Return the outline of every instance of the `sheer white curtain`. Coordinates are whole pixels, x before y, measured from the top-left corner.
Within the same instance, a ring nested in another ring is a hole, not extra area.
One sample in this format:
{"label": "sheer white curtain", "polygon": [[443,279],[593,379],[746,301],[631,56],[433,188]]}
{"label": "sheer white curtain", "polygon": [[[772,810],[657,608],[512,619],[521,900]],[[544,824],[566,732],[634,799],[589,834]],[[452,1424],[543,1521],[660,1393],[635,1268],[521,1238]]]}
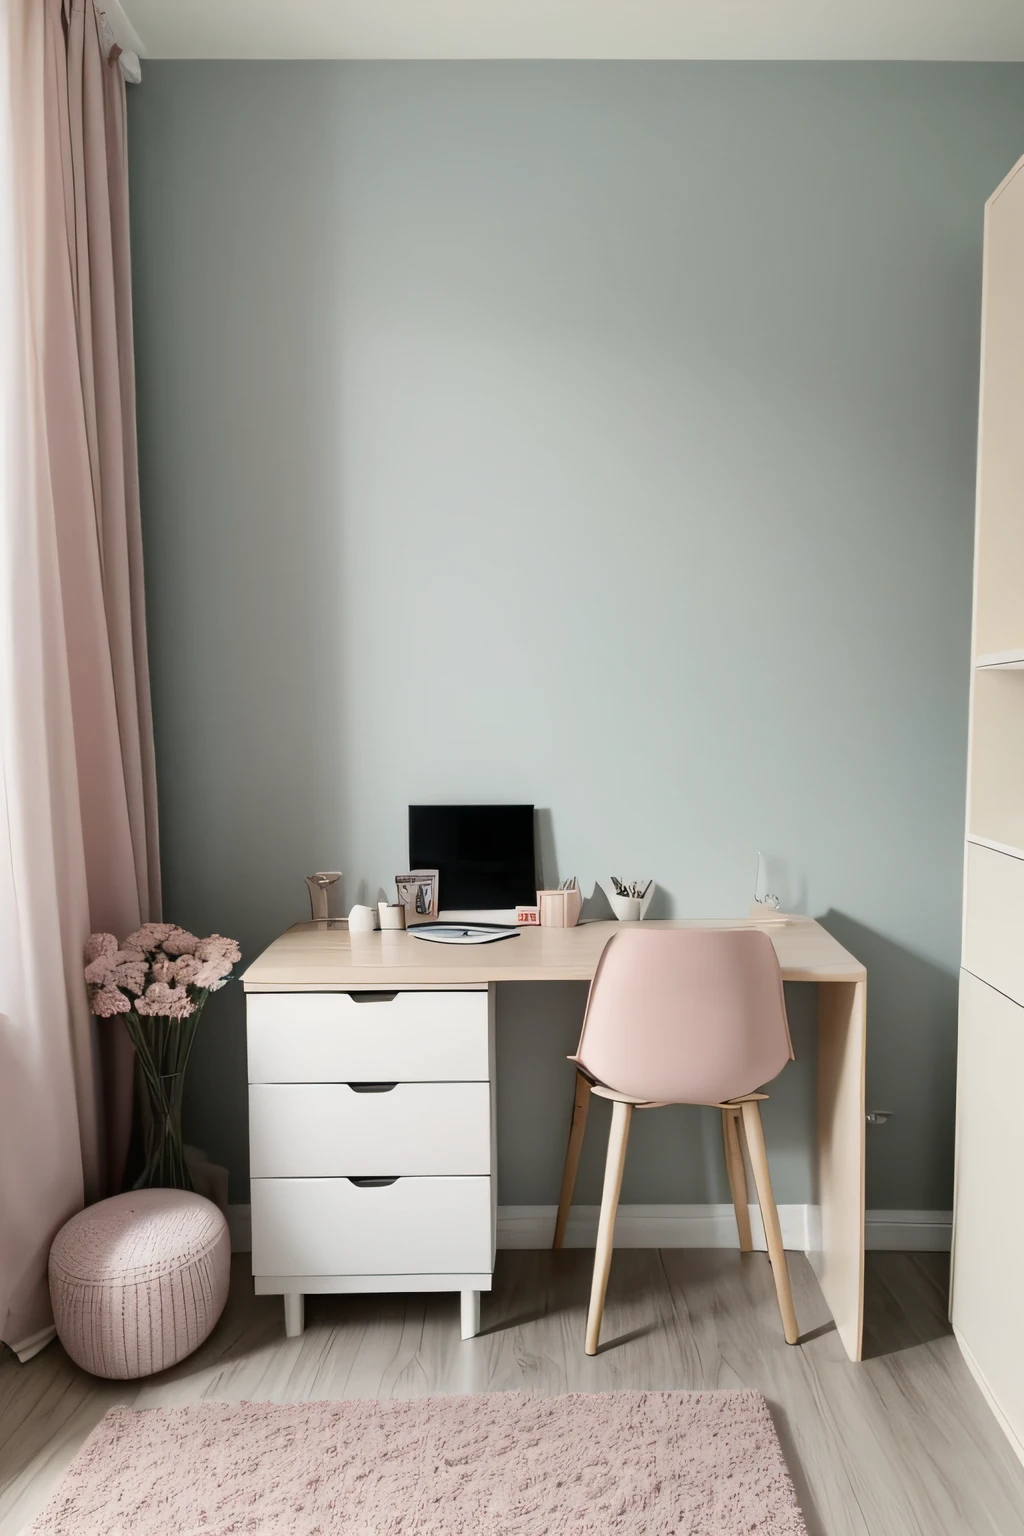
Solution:
{"label": "sheer white curtain", "polygon": [[69,1214],[119,1180],[128,1121],[131,1058],[121,1034],[100,1038],[86,1006],[81,970],[82,941],[95,927],[123,933],[156,914],[159,900],[154,776],[146,658],[135,454],[123,80],[109,56],[93,0],[0,0],[0,1337],[26,1359],[51,1333],[45,1262],[52,1236]]}

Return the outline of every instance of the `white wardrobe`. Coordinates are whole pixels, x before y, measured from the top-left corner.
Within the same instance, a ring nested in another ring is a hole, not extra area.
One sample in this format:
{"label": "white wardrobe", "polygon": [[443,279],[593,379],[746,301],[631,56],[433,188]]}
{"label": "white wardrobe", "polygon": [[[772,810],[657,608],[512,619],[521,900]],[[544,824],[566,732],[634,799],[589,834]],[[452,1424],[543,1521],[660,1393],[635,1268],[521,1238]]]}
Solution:
{"label": "white wardrobe", "polygon": [[1022,1459],[1024,1455],[1024,1224],[1021,1191],[1024,1174],[1024,1114],[1017,1094],[1024,1081],[1024,158],[986,204],[979,445],[963,937],[958,1050],[957,1143],[951,1317],[963,1354]]}

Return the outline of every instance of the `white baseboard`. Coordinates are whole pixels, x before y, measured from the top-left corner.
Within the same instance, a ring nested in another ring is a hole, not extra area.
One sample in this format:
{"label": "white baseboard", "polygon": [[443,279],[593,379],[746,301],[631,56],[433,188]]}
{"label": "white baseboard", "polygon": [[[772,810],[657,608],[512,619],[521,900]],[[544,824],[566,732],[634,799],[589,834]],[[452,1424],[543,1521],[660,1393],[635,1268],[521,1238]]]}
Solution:
{"label": "white baseboard", "polygon": [[[674,1204],[624,1204],[619,1207],[615,1227],[615,1245],[620,1248],[735,1248],[738,1244],[737,1228],[731,1204],[678,1205]],[[504,1249],[537,1249],[550,1247],[557,1207],[553,1206],[507,1206],[498,1208],[497,1247]],[[567,1226],[565,1247],[592,1248],[595,1244],[599,1212],[598,1205],[573,1205]],[[807,1247],[807,1205],[783,1205],[778,1208],[785,1247],[804,1251]],[[755,1248],[763,1251],[766,1245],[758,1206],[750,1206],[752,1234]]]}
{"label": "white baseboard", "polygon": [[[629,1204],[619,1206],[614,1239],[619,1248],[735,1248],[738,1240],[732,1205]],[[952,1216],[950,1211],[868,1210],[865,1223],[865,1246],[873,1250],[946,1251],[950,1248]],[[496,1245],[502,1249],[536,1249],[550,1247],[556,1210],[555,1205],[499,1206]],[[779,1205],[780,1224],[786,1249],[812,1252],[820,1246],[820,1210],[809,1204]],[[594,1247],[599,1206],[573,1206],[566,1235],[566,1247]],[[251,1252],[251,1211],[247,1203],[228,1206],[228,1220],[234,1252]],[[763,1251],[765,1244],[759,1208],[749,1206],[754,1247]]]}
{"label": "white baseboard", "polygon": [[865,1227],[865,1247],[871,1250],[884,1250],[949,1252],[951,1245],[953,1211],[896,1210],[870,1210],[866,1212]]}
{"label": "white baseboard", "polygon": [[1015,1429],[1008,1419],[992,1391],[974,1355],[954,1323],[953,1332],[967,1366],[1015,1453],[1024,1464],[1024,1446]]}

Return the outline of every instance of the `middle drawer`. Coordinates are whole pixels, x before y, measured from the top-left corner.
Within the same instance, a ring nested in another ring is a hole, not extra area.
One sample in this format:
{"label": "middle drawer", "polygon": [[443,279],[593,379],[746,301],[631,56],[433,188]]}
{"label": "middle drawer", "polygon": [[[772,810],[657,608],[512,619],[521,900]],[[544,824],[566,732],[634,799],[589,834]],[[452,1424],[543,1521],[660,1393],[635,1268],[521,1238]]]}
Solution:
{"label": "middle drawer", "polygon": [[399,1083],[380,1091],[360,1091],[366,1085],[330,1084],[254,1084],[249,1087],[250,1171],[253,1178],[443,1175],[488,1175],[491,1171],[490,1085],[485,1082]]}

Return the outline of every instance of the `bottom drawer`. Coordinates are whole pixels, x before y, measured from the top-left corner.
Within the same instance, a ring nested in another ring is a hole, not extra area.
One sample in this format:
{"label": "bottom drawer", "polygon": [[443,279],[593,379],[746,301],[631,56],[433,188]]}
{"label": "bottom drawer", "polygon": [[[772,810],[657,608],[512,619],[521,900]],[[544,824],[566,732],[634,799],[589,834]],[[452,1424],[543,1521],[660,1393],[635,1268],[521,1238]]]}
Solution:
{"label": "bottom drawer", "polygon": [[486,1177],[417,1177],[396,1179],[389,1184],[369,1186],[344,1178],[253,1179],[251,1189],[253,1275],[332,1275],[490,1272],[493,1258],[490,1179]]}

